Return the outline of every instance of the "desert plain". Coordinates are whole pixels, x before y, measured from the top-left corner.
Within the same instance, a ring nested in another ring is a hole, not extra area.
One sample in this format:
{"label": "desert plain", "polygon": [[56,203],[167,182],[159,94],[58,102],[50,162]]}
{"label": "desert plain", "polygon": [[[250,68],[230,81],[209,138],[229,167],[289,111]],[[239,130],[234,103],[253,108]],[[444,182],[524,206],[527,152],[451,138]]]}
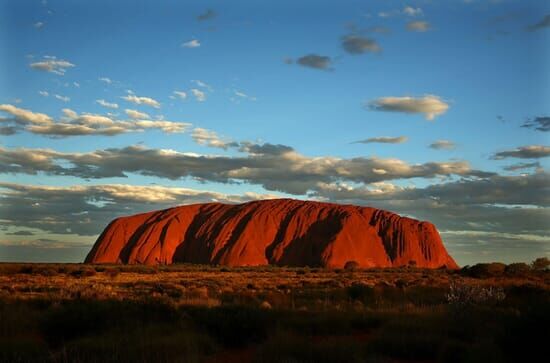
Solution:
{"label": "desert plain", "polygon": [[152,266],[136,265],[68,264],[0,264],[0,361],[11,362],[335,362],[510,362],[533,361],[545,353],[550,331],[550,276],[547,259],[541,258],[530,264],[481,264],[456,270],[409,267],[378,269],[362,269],[352,266],[342,269],[299,267],[236,267],[181,264]]}

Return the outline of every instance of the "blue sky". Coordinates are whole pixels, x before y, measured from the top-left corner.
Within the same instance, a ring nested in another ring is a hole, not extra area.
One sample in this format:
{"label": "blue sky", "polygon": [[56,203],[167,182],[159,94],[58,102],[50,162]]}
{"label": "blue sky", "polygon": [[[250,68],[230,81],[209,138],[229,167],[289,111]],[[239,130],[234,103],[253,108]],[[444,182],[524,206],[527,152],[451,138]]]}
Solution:
{"label": "blue sky", "polygon": [[[127,187],[159,185],[165,188],[185,188],[218,193],[218,200],[248,201],[247,192],[257,193],[256,197],[272,195],[371,205],[434,221],[459,264],[488,260],[527,260],[550,253],[548,227],[548,128],[540,130],[550,115],[549,61],[550,7],[546,1],[300,1],[255,2],[251,1],[0,1],[0,118],[5,129],[0,139],[4,204],[0,206],[4,227],[0,234],[0,251],[5,260],[21,259],[21,249],[32,260],[46,255],[65,260],[70,248],[88,249],[106,221],[118,215],[188,202],[189,195],[128,200],[103,189],[96,198],[118,207],[96,209],[97,219],[84,220],[79,210],[70,210],[71,219],[65,219],[61,207],[74,202],[73,188],[119,184]],[[130,166],[140,154],[170,149],[182,159],[191,153],[220,159],[221,166],[236,162],[240,167],[231,171],[193,159],[193,171],[168,172],[141,155],[143,166],[119,170],[120,176],[96,171],[107,164],[106,157],[82,160],[78,155],[97,153],[108,149]],[[32,211],[13,211],[13,202],[35,198],[39,191],[48,203],[46,221],[28,218]],[[286,145],[293,150],[284,156],[253,153],[242,145]],[[380,137],[407,137],[405,142],[353,142]],[[419,164],[439,168],[437,172],[425,171],[412,175],[409,167]],[[85,232],[57,228],[64,223],[86,225]],[[51,120],[38,128],[32,114],[47,114]],[[159,121],[182,126],[179,133],[160,128]],[[158,102],[157,106],[131,102],[132,95]],[[239,169],[245,163],[250,170],[250,159],[259,167],[250,176]],[[475,192],[489,183],[494,196]],[[102,126],[82,114],[105,117]],[[270,183],[268,179],[288,173],[289,179]],[[119,156],[122,149],[138,145],[139,150]],[[117,125],[123,129],[112,133],[102,128]],[[456,194],[464,193],[469,202],[457,202]],[[57,187],[55,199],[43,186]],[[82,168],[93,169],[93,177],[83,176]],[[431,107],[444,107],[430,118]],[[78,125],[77,131],[55,129]],[[308,181],[299,188],[294,185],[298,179]],[[345,46],[346,39],[353,39],[352,49]],[[440,204],[436,209],[428,201],[437,200]],[[324,169],[340,160],[337,168]],[[142,113],[132,118],[126,111]],[[184,100],[173,91],[185,92]],[[328,192],[340,187],[338,195]]]}

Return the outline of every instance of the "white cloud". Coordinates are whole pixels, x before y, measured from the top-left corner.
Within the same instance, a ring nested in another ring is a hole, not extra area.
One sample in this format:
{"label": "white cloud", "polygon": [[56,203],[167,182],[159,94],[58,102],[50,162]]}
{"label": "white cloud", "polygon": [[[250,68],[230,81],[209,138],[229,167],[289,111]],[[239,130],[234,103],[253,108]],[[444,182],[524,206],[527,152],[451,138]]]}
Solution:
{"label": "white cloud", "polygon": [[35,23],[34,22],[33,26],[38,29],[42,28],[44,25],[44,23],[40,21]]}
{"label": "white cloud", "polygon": [[378,13],[378,16],[382,18],[387,18],[397,16],[402,16],[402,15],[414,17],[423,15],[423,10],[419,7],[405,6],[402,10],[396,9],[391,10],[387,11],[382,11]]}
{"label": "white cloud", "polygon": [[45,71],[60,75],[64,75],[67,69],[76,66],[68,61],[63,60],[59,60],[54,57],[48,56],[44,56],[42,61],[31,63],[30,67],[37,70]]}
{"label": "white cloud", "polygon": [[70,109],[66,108],[64,109],[62,109],[63,115],[64,113],[64,118],[71,120],[74,119],[78,118],[78,114],[74,111]]}
{"label": "white cloud", "polygon": [[60,94],[55,94],[54,96],[55,98],[64,102],[68,102],[70,101],[70,97],[64,96],[58,95]]}
{"label": "white cloud", "polygon": [[427,95],[422,97],[412,97],[408,96],[402,97],[383,97],[370,102],[368,105],[369,108],[376,111],[398,112],[407,113],[422,113],[428,121],[445,113],[449,109],[449,104],[443,101],[440,97],[433,95]]}
{"label": "white cloud", "polygon": [[407,24],[407,29],[410,31],[420,32],[424,32],[428,31],[432,28],[431,27],[429,23],[425,21],[412,21]]}
{"label": "white cloud", "polygon": [[191,89],[191,92],[195,98],[198,102],[202,102],[206,101],[206,93],[198,89]]}
{"label": "white cloud", "polygon": [[[122,148],[111,148],[82,153],[64,153],[34,149],[2,149],[0,153],[0,170],[7,172],[44,172],[54,175],[69,175],[84,178],[126,177],[128,172],[176,180],[182,178],[189,177],[211,182],[226,183],[234,182],[261,185],[267,190],[275,190],[297,195],[306,193],[310,190],[315,190],[317,183],[322,182],[326,183],[342,181],[353,183],[370,183],[400,179],[429,178],[455,175],[473,177],[480,177],[493,174],[471,169],[468,163],[463,161],[435,162],[428,162],[421,164],[410,164],[400,159],[386,159],[374,157],[357,157],[344,159],[331,156],[309,157],[299,153],[289,146],[246,142],[238,143],[224,140],[211,131],[193,129],[193,137],[198,142],[220,148],[235,148],[247,155],[229,156],[191,154],[172,150],[152,149],[139,145]],[[28,155],[34,155],[29,161]],[[42,162],[36,163],[38,157]],[[71,165],[66,166],[64,160]]]}
{"label": "white cloud", "polygon": [[151,117],[148,114],[140,112],[136,110],[130,109],[125,109],[125,112],[130,118],[135,119],[147,119]]}
{"label": "white cloud", "polygon": [[213,88],[208,84],[200,80],[191,80],[191,82],[196,84],[199,87],[204,88],[211,92],[213,91]]}
{"label": "white cloud", "polygon": [[522,146],[512,150],[508,150],[495,153],[493,158],[498,160],[508,158],[522,158],[526,159],[543,158],[550,156],[550,146],[536,145],[530,145],[526,146]]}
{"label": "white cloud", "polygon": [[409,16],[419,16],[423,15],[423,13],[422,9],[418,7],[416,8],[414,8],[410,6],[406,6],[403,10],[403,13]]}
{"label": "white cloud", "polygon": [[156,108],[160,108],[160,103],[154,99],[149,97],[141,97],[137,96],[132,93],[129,93],[129,95],[121,97],[122,98],[129,102],[136,104],[142,104],[150,106]]}
{"label": "white cloud", "polygon": [[353,142],[354,143],[360,143],[364,144],[373,143],[380,143],[399,144],[404,143],[408,141],[408,137],[404,136],[394,137],[383,136],[381,137],[375,137],[357,141]]}
{"label": "white cloud", "polygon": [[[3,202],[0,206],[0,212],[3,221],[14,227],[36,229],[54,233],[87,236],[99,234],[111,220],[121,215],[143,212],[153,209],[162,209],[178,205],[210,202],[241,203],[252,200],[276,198],[274,194],[245,193],[241,195],[226,194],[214,191],[190,189],[186,188],[143,185],[109,184],[95,185],[50,186],[9,183],[0,183],[0,196]],[[28,200],[34,200],[34,204],[28,203]]]}
{"label": "white cloud", "polygon": [[173,91],[173,94],[176,95],[171,97],[175,98],[176,97],[182,100],[185,100],[187,97],[187,93],[183,91]]}
{"label": "white cloud", "polygon": [[182,47],[191,48],[196,48],[201,46],[200,42],[196,39],[192,39],[194,40],[191,40],[182,44]]}
{"label": "white cloud", "polygon": [[[57,122],[47,115],[26,110],[10,105],[0,105],[0,111],[8,113],[12,115],[12,119],[6,118],[1,121],[13,124],[0,130],[3,135],[10,135],[16,133],[22,126],[27,132],[55,137],[64,137],[82,135],[100,135],[111,136],[123,133],[132,132],[140,132],[149,129],[158,129],[167,133],[176,133],[183,132],[192,125],[189,123],[177,122],[160,119],[161,120],[149,120],[145,119],[133,120],[117,120],[111,117],[96,114],[84,113],[80,114],[68,108],[63,109],[63,117]],[[131,115],[135,116],[139,115],[130,112]],[[139,113],[140,116],[147,115]]]}
{"label": "white cloud", "polygon": [[41,96],[48,97],[49,95],[50,94],[46,91],[40,91],[38,92]]}
{"label": "white cloud", "polygon": [[103,99],[99,99],[95,102],[102,106],[107,108],[116,109],[119,107],[117,103],[112,103],[108,102]]}
{"label": "white cloud", "polygon": [[251,101],[255,101],[257,100],[256,97],[252,96],[249,95],[243,92],[236,90],[234,90],[234,95],[238,97],[239,99],[243,99]]}
{"label": "white cloud", "polygon": [[438,140],[429,145],[430,148],[438,150],[452,150],[456,148],[456,144],[453,142],[449,140]]}
{"label": "white cloud", "polygon": [[133,123],[139,128],[144,129],[159,129],[166,133],[181,133],[186,132],[184,131],[192,125],[189,123],[178,122],[163,120],[138,120]]}
{"label": "white cloud", "polygon": [[384,12],[380,12],[379,11],[378,16],[384,18],[392,16],[394,13],[395,12],[390,12],[382,11]]}
{"label": "white cloud", "polygon": [[100,76],[99,81],[103,82],[107,84],[112,84],[113,82],[110,78],[106,77],[101,77]]}
{"label": "white cloud", "polygon": [[23,123],[40,124],[47,124],[53,121],[50,116],[42,113],[35,113],[29,110],[18,108],[12,105],[6,104],[0,104],[0,111],[8,113],[15,117],[15,120]]}
{"label": "white cloud", "polygon": [[228,140],[224,140],[218,136],[216,132],[209,130],[201,128],[194,128],[191,135],[195,142],[201,145],[206,145],[211,147],[220,148],[225,150],[231,147],[235,147],[239,145],[234,142]]}

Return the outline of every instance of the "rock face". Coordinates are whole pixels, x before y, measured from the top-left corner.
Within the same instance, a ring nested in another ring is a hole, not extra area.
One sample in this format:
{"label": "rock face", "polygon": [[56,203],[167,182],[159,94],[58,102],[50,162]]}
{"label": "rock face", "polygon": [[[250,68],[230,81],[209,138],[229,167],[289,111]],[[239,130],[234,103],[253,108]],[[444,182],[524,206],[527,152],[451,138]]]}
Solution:
{"label": "rock face", "polygon": [[87,263],[122,263],[159,264],[184,263],[217,264],[235,266],[250,266],[271,264],[293,266],[318,266],[341,269],[348,261],[355,261],[362,267],[382,267],[403,266],[413,263],[418,267],[437,268],[441,267],[459,268],[448,254],[434,225],[428,222],[419,221],[375,208],[285,199],[256,201],[237,205],[214,203],[189,205],[125,217],[118,218],[111,222],[100,236],[86,258]]}

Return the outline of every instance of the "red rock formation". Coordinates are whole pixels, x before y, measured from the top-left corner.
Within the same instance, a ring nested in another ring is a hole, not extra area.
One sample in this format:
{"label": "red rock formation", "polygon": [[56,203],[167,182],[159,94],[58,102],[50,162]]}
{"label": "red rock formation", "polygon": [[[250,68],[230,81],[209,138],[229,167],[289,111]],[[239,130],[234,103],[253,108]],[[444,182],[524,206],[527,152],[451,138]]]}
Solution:
{"label": "red rock formation", "polygon": [[434,225],[408,218],[389,212],[366,207],[284,199],[256,201],[237,205],[212,203],[183,206],[126,217],[117,218],[108,225],[96,242],[85,261],[91,263],[128,263],[159,264],[182,263],[218,264],[234,266],[248,266],[272,264],[294,266],[322,266],[332,268],[341,268],[349,261],[355,261],[362,267],[386,267],[407,265],[413,261],[419,267],[436,268],[440,267],[457,268],[457,264],[448,254]]}

